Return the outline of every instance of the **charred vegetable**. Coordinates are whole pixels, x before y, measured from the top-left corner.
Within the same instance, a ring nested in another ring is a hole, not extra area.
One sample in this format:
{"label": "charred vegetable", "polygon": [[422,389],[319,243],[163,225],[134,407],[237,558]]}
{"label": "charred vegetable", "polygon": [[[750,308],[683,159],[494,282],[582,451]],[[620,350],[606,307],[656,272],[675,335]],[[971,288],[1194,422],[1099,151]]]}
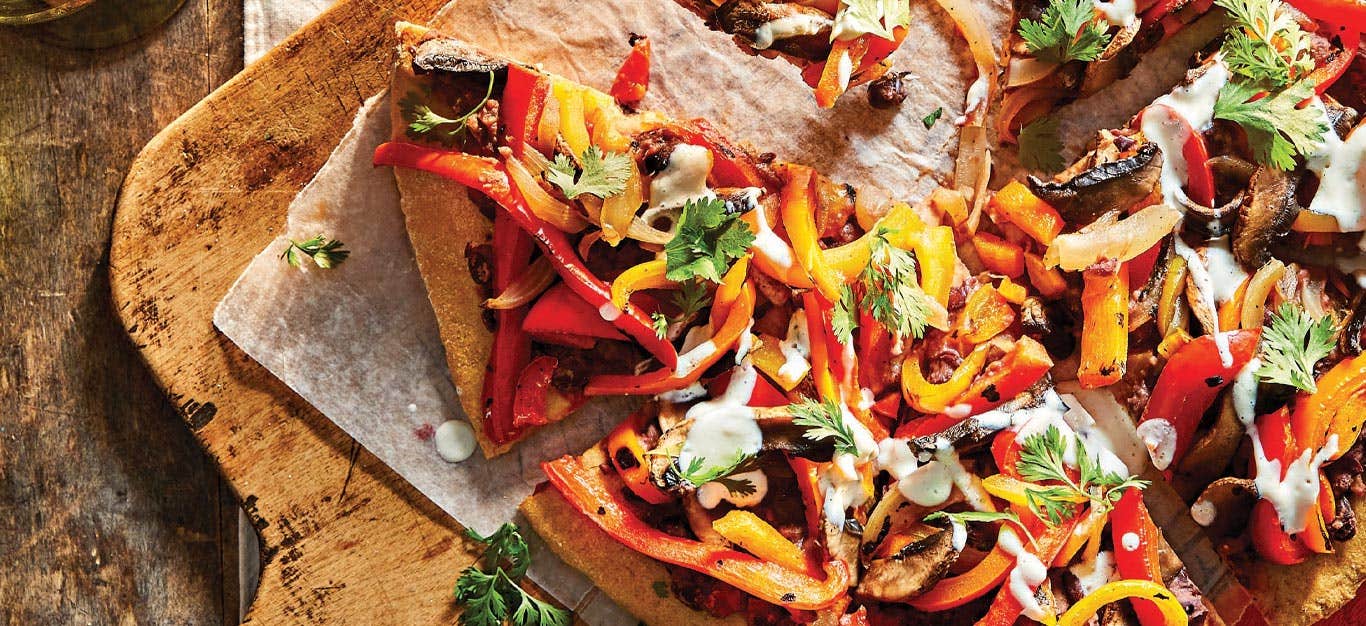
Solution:
{"label": "charred vegetable", "polygon": [[1078,174],[1065,182],[1045,182],[1033,176],[1029,177],[1029,186],[1036,195],[1058,210],[1069,223],[1080,224],[1088,223],[1111,211],[1123,211],[1151,193],[1158,181],[1161,169],[1161,155],[1157,145],[1149,143],[1140,146],[1132,156],[1097,165]]}

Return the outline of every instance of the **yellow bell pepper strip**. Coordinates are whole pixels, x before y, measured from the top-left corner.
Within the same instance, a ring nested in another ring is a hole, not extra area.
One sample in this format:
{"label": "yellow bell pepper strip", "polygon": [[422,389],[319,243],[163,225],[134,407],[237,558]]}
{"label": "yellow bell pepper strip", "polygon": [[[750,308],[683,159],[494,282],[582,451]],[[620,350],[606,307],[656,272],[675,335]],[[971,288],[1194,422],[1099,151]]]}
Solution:
{"label": "yellow bell pepper strip", "polygon": [[994,217],[1005,220],[1019,228],[1032,238],[1045,246],[1049,245],[1062,230],[1064,221],[1057,210],[1033,194],[1028,187],[1017,181],[1012,181],[994,194],[988,206]]}
{"label": "yellow bell pepper strip", "polygon": [[806,378],[807,374],[810,370],[809,364],[802,362],[800,367],[783,368],[787,362],[787,357],[781,352],[781,339],[764,333],[760,338],[760,343],[751,351],[750,356],[755,367],[777,383],[785,391],[790,391]]}
{"label": "yellow bell pepper strip", "polygon": [[902,391],[908,403],[919,412],[929,414],[941,413],[948,409],[952,402],[966,392],[973,380],[986,364],[988,345],[979,345],[958,365],[948,380],[942,383],[930,383],[924,378],[918,359],[910,358],[903,362],[901,382]]}
{"label": "yellow bell pepper strip", "polygon": [[[1233,382],[1234,378],[1255,354],[1261,333],[1260,329],[1234,331],[1228,334],[1230,352],[1233,359],[1228,367],[1223,364],[1213,337],[1206,335],[1191,340],[1174,353],[1162,371],[1154,387],[1139,423],[1140,434],[1148,429],[1143,424],[1151,420],[1162,420],[1168,422],[1174,441],[1157,441],[1149,443],[1149,452],[1159,470],[1165,470],[1181,460],[1194,442],[1197,428],[1206,410],[1211,406],[1219,392]],[[1168,429],[1164,427],[1154,431],[1161,432]]]}
{"label": "yellow bell pepper strip", "polygon": [[1184,329],[1178,329],[1167,334],[1160,343],[1157,348],[1157,353],[1164,358],[1168,359],[1183,346],[1193,339]]}
{"label": "yellow bell pepper strip", "polygon": [[1165,336],[1179,329],[1181,297],[1185,290],[1186,278],[1188,270],[1185,258],[1174,254],[1168,262],[1162,283],[1158,306],[1156,322],[1158,331]]}
{"label": "yellow bell pepper strip", "polygon": [[997,290],[1005,300],[1015,305],[1019,306],[1023,304],[1028,295],[1027,289],[1022,285],[1013,281],[1009,278],[1002,278],[1000,282],[997,286]]}
{"label": "yellow bell pepper strip", "polygon": [[955,227],[961,227],[969,217],[969,211],[965,197],[961,191],[943,187],[938,187],[931,193],[930,203],[943,217],[947,218],[950,224]]}
{"label": "yellow bell pepper strip", "polygon": [[1024,256],[1024,262],[1031,285],[1045,298],[1056,298],[1065,294],[1067,290],[1067,282],[1061,271],[1056,268],[1049,268],[1044,262],[1041,256],[1026,252]]}
{"label": "yellow bell pepper strip", "polygon": [[[986,492],[1011,504],[1024,508],[1028,508],[1028,500],[1027,493],[1029,489],[1037,489],[1038,485],[1024,481],[1006,474],[994,474],[983,479],[982,485]],[[1064,501],[1069,501],[1080,504],[1090,501],[1084,494],[1076,493],[1062,494],[1057,499]]]}
{"label": "yellow bell pepper strip", "polygon": [[1141,598],[1150,601],[1155,610],[1154,614],[1162,621],[1155,622],[1143,621],[1144,626],[1187,626],[1189,618],[1183,606],[1167,588],[1161,584],[1145,580],[1119,580],[1107,583],[1081,599],[1070,607],[1057,621],[1057,626],[1083,626],[1089,622],[1104,605],[1128,598]]}
{"label": "yellow bell pepper strip", "polygon": [[809,290],[801,295],[807,324],[810,352],[811,373],[818,394],[822,400],[840,400],[839,391],[831,366],[831,357],[829,353],[829,343],[826,339],[826,325],[825,320],[826,312],[830,307],[822,301],[818,293]]}
{"label": "yellow bell pepper strip", "polygon": [[737,345],[742,333],[746,332],[752,317],[755,303],[755,290],[747,283],[735,303],[731,308],[724,323],[707,342],[693,350],[702,350],[700,357],[694,357],[689,353],[679,357],[681,367],[677,370],[667,367],[643,374],[607,374],[595,376],[589,380],[584,391],[587,396],[614,395],[651,395],[685,388],[698,381],[706,370]]}
{"label": "yellow bell pepper strip", "polygon": [[551,485],[565,497],[569,504],[619,543],[648,557],[692,570],[729,584],[768,603],[793,610],[816,610],[830,606],[848,591],[850,573],[844,564],[836,560],[823,564],[824,579],[819,579],[739,551],[672,535],[648,525],[633,513],[630,505],[610,483],[600,467],[585,467],[579,459],[568,456],[541,465]]}
{"label": "yellow bell pepper strip", "polygon": [[979,231],[973,235],[971,240],[983,265],[991,272],[1004,275],[1013,278],[1018,278],[1025,273],[1024,258],[1024,251],[1022,247],[989,233]]}
{"label": "yellow bell pepper strip", "polygon": [[1297,439],[1316,449],[1324,444],[1332,434],[1338,437],[1338,452],[1329,458],[1334,461],[1350,450],[1357,440],[1366,417],[1366,412],[1359,410],[1366,399],[1366,353],[1351,359],[1340,362],[1322,375],[1316,383],[1317,389],[1313,394],[1303,395],[1295,404],[1292,419]]}
{"label": "yellow bell pepper strip", "polygon": [[1282,261],[1273,258],[1265,264],[1248,280],[1246,292],[1244,296],[1240,314],[1239,327],[1244,328],[1260,328],[1263,324],[1266,302],[1270,294],[1285,273],[1286,267]]}
{"label": "yellow bell pepper strip", "polygon": [[612,315],[611,324],[634,340],[667,367],[672,368],[677,364],[678,356],[673,344],[657,336],[648,315],[634,307],[629,311],[622,312],[612,307],[610,287],[591,272],[578,255],[565,233],[553,227],[530,212],[519,194],[512,191],[506,172],[494,159],[435,149],[408,143],[390,142],[377,147],[374,156],[374,165],[405,167],[424,171],[453,180],[483,193],[498,204],[525,232],[529,233],[566,284],[589,304]]}
{"label": "yellow bell pepper strip", "polygon": [[613,282],[611,288],[611,302],[617,309],[626,310],[631,294],[639,290],[672,288],[677,286],[676,282],[666,278],[666,263],[663,259],[645,262],[631,267],[622,272]]}
{"label": "yellow bell pepper strip", "polygon": [[984,371],[962,395],[954,401],[953,405],[968,405],[968,415],[975,415],[996,407],[1026,390],[1044,376],[1053,365],[1053,361],[1042,344],[1026,336],[1018,339],[1009,353],[1002,359],[988,365]]}
{"label": "yellow bell pepper strip", "polygon": [[627,57],[619,69],[609,92],[618,105],[634,108],[639,105],[646,94],[649,85],[651,58],[650,40],[645,36],[633,34],[630,39],[631,49]]}
{"label": "yellow bell pepper strip", "polygon": [[1083,272],[1084,285],[1082,294],[1083,326],[1080,342],[1080,359],[1078,379],[1082,386],[1088,388],[1098,388],[1118,382],[1125,373],[1128,355],[1129,293],[1128,264],[1121,264],[1113,271],[1090,269]]}
{"label": "yellow bell pepper strip", "polygon": [[673,500],[672,496],[657,487],[651,479],[647,461],[645,457],[646,447],[641,437],[651,416],[650,412],[642,408],[621,422],[607,437],[604,442],[608,457],[622,479],[626,487],[643,500],[651,504],[662,504]]}
{"label": "yellow bell pepper strip", "polygon": [[724,323],[734,302],[738,299],[743,289],[748,283],[746,282],[750,257],[745,256],[736,260],[724,276],[721,284],[714,293],[710,315],[710,322],[713,328],[720,328]]}
{"label": "yellow bell pepper strip", "polygon": [[790,570],[814,576],[819,573],[819,568],[814,572],[810,571],[806,557],[802,550],[776,530],[772,525],[747,510],[737,509],[712,522],[713,529],[725,539],[760,559],[780,565]]}
{"label": "yellow bell pepper strip", "polygon": [[[1159,550],[1161,536],[1144,504],[1142,491],[1137,489],[1126,489],[1116,503],[1111,519],[1111,532],[1117,571],[1125,579],[1144,580],[1158,584],[1162,584]],[[1144,600],[1134,600],[1133,607],[1143,626],[1160,626],[1164,623],[1161,612],[1152,602]],[[1137,538],[1137,543],[1127,542],[1123,538],[1131,535]]]}
{"label": "yellow bell pepper strip", "polygon": [[812,187],[813,171],[806,166],[790,165],[787,167],[788,179],[781,193],[781,214],[798,263],[813,280],[817,288],[827,301],[833,302],[839,300],[844,279],[826,264],[824,253],[819,244],[819,234],[815,226]]}
{"label": "yellow bell pepper strip", "polygon": [[627,159],[627,166],[629,173],[624,183],[622,192],[605,199],[602,203],[601,217],[603,238],[609,245],[617,246],[627,234],[636,215],[645,201],[644,184],[643,179],[634,159]]}
{"label": "yellow bell pepper strip", "polygon": [[554,95],[559,104],[559,131],[565,142],[576,158],[580,157],[591,144],[587,127],[582,91],[580,87],[564,80],[555,80],[553,86]]}
{"label": "yellow bell pepper strip", "polygon": [[[795,255],[790,245],[775,234],[770,238],[760,226],[761,212],[766,210],[762,207],[741,215],[741,220],[747,224],[752,232],[767,239],[766,243],[751,248],[756,269],[762,273],[794,289],[809,289],[815,286],[803,267],[795,263]],[[772,233],[773,224],[767,224],[767,218],[763,217],[768,232]],[[867,263],[867,253],[865,252],[863,263]]]}
{"label": "yellow bell pepper strip", "polygon": [[980,287],[969,296],[958,321],[957,337],[969,344],[981,344],[1003,332],[1013,324],[1016,318],[1015,311],[997,289],[988,284]]}
{"label": "yellow bell pepper strip", "polygon": [[922,290],[942,306],[947,306],[958,260],[953,229],[947,226],[937,226],[924,231],[912,246],[920,267],[920,280]]}

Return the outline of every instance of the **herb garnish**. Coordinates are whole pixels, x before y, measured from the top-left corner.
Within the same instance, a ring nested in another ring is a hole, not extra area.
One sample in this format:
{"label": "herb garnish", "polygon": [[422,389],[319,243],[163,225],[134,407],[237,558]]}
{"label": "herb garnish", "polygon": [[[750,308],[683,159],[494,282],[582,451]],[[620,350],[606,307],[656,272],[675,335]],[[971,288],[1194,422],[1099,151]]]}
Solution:
{"label": "herb garnish", "polygon": [[1280,0],[1215,0],[1215,4],[1225,9],[1234,21],[1222,45],[1223,59],[1230,70],[1252,84],[1271,89],[1282,87],[1295,78],[1311,72],[1315,65],[1311,55],[1309,39]]}
{"label": "herb garnish", "polygon": [[1263,88],[1232,80],[1221,89],[1214,107],[1214,117],[1238,123],[1244,130],[1257,161],[1284,170],[1294,169],[1296,156],[1309,154],[1318,148],[1325,133],[1329,130],[1319,109],[1315,107],[1298,108],[1299,103],[1314,96],[1314,87],[1306,81],[1296,82],[1281,90],[1267,94]]}
{"label": "herb garnish", "polygon": [[[491,95],[495,80],[495,72],[489,72],[486,92],[481,100],[467,112],[455,118],[450,118],[437,114],[423,101],[424,95],[414,91],[408,92],[400,103],[400,108],[405,118],[409,123],[406,132],[409,137],[415,139],[427,138],[432,139],[446,146],[452,145],[457,137],[467,129],[464,122],[481,110]],[[456,127],[448,130],[440,130],[451,125]]]}
{"label": "herb garnish", "polygon": [[923,521],[931,522],[941,520],[947,520],[961,524],[969,522],[981,522],[986,523],[998,521],[1011,521],[1019,525],[1020,521],[1017,515],[1012,512],[967,511],[957,512],[936,511],[926,516]]}
{"label": "herb garnish", "polygon": [[1110,41],[1106,26],[1095,21],[1095,7],[1092,0],[1053,0],[1045,9],[1039,21],[1025,19],[1020,21],[1018,32],[1030,53],[1040,60],[1060,64],[1075,60],[1090,62],[1098,58]]}
{"label": "herb garnish", "polygon": [[[1050,425],[1044,432],[1028,436],[1021,443],[1021,453],[1016,468],[1022,479],[1032,482],[1056,481],[1062,485],[1032,486],[1025,491],[1028,506],[1035,515],[1046,520],[1050,526],[1056,526],[1074,515],[1076,504],[1089,501],[1091,505],[1108,511],[1121,496],[1124,489],[1143,489],[1150,485],[1149,481],[1105,471],[1085,447],[1080,437],[1074,434],[1069,442],[1056,426]],[[1080,480],[1075,481],[1069,476],[1064,460],[1072,445]]]}
{"label": "herb garnish", "polygon": [[[890,243],[888,236],[894,231],[878,225],[870,242],[870,259],[859,278],[864,292],[860,302],[861,307],[898,339],[909,337],[922,338],[931,312],[928,297],[919,287],[916,272],[916,261],[912,254]],[[852,318],[852,309],[847,312]]]}
{"label": "herb garnish", "polygon": [[835,452],[856,456],[859,454],[852,429],[844,420],[844,411],[840,404],[831,399],[821,402],[808,398],[804,398],[799,402],[788,406],[789,411],[794,415],[793,425],[808,427],[802,434],[806,438],[815,441],[829,438],[834,440]]}
{"label": "herb garnish", "polygon": [[857,304],[857,299],[850,284],[846,284],[841,287],[840,298],[834,305],[831,322],[832,331],[839,342],[844,345],[850,345],[853,340],[853,332],[859,327]]}
{"label": "herb garnish", "polygon": [[652,327],[657,337],[661,339],[665,338],[669,325],[669,318],[663,314],[658,312],[653,313],[651,313]]}
{"label": "herb garnish", "polygon": [[328,239],[324,234],[319,234],[301,242],[290,239],[289,245],[280,257],[293,267],[300,267],[307,256],[320,269],[329,269],[341,264],[349,257],[350,252],[344,248],[344,243],[334,239]]}
{"label": "herb garnish", "polygon": [[515,626],[568,626],[571,613],[527,594],[519,585],[530,564],[528,547],[515,524],[507,523],[486,538],[471,530],[466,530],[469,536],[486,547],[478,561],[463,571],[455,586],[455,600],[465,606],[458,622],[464,626],[501,626],[507,622]]}
{"label": "herb garnish", "polygon": [[737,213],[727,213],[724,201],[717,198],[703,198],[687,201],[684,205],[675,236],[665,246],[667,276],[669,280],[684,281],[697,276],[720,284],[724,274],[733,262],[745,255],[755,239],[755,235]]}
{"label": "herb garnish", "polygon": [[942,115],[943,111],[943,107],[937,107],[936,109],[922,118],[922,123],[926,129],[932,128]]}
{"label": "herb garnish", "polygon": [[1063,148],[1059,135],[1059,120],[1052,117],[1043,117],[1033,121],[1022,128],[1017,137],[1021,162],[1026,167],[1033,170],[1051,173],[1061,170],[1064,166],[1062,152]]}
{"label": "herb garnish", "polygon": [[595,146],[588,146],[580,156],[581,170],[565,154],[556,154],[554,162],[550,163],[544,174],[547,181],[559,187],[567,198],[572,199],[584,194],[593,195],[603,199],[622,193],[631,174],[631,156],[610,152],[604,153]]}
{"label": "herb garnish", "polygon": [[888,40],[895,40],[894,29],[899,26],[909,28],[910,18],[909,3],[904,0],[840,0],[834,20],[836,26],[832,29],[831,42],[844,33],[867,33]]}
{"label": "herb garnish", "polygon": [[693,457],[686,468],[681,467],[676,457],[670,469],[686,482],[698,487],[710,482],[719,483],[731,493],[738,496],[752,495],[758,491],[752,481],[747,478],[736,478],[732,475],[757,470],[757,459],[752,455],[737,452],[730,462],[704,467],[704,460],[700,457]]}
{"label": "herb garnish", "polygon": [[671,297],[672,303],[680,309],[676,317],[671,320],[663,314],[657,312],[651,314],[653,327],[659,337],[663,339],[670,323],[675,322],[685,322],[688,318],[707,306],[711,303],[711,296],[701,281],[693,279],[681,282],[678,290],[674,291]]}
{"label": "herb garnish", "polygon": [[1257,371],[1258,378],[1266,382],[1284,384],[1312,393],[1317,390],[1314,374],[1314,365],[1333,350],[1336,330],[1334,317],[1327,315],[1315,321],[1302,307],[1286,302],[1273,312],[1263,332],[1259,355],[1263,363]]}

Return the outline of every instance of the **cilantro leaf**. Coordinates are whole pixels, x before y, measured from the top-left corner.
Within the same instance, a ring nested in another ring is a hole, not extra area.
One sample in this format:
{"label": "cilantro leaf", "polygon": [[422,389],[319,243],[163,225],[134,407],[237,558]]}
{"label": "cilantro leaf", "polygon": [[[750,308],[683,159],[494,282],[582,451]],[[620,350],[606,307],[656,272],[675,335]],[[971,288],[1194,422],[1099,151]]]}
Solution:
{"label": "cilantro leaf", "polygon": [[1272,313],[1269,324],[1264,329],[1260,350],[1261,366],[1257,371],[1258,377],[1264,381],[1292,386],[1311,393],[1317,390],[1314,374],[1314,365],[1333,350],[1336,330],[1335,321],[1330,315],[1315,321],[1302,307],[1286,302]]}
{"label": "cilantro leaf", "polygon": [[1306,81],[1294,83],[1284,89],[1252,100],[1265,92],[1263,88],[1232,80],[1220,90],[1214,109],[1214,117],[1238,123],[1244,130],[1257,161],[1284,170],[1294,169],[1296,156],[1310,154],[1318,148],[1328,128],[1317,108],[1312,107],[1298,108],[1299,103],[1314,95],[1314,87]]}
{"label": "cilantro leaf", "polygon": [[547,181],[559,187],[567,198],[574,199],[581,195],[593,195],[603,199],[622,193],[631,174],[631,156],[612,152],[604,153],[595,146],[588,146],[580,156],[581,170],[564,154],[556,154],[555,159],[546,170],[544,175]]}
{"label": "cilantro leaf", "polygon": [[788,406],[790,412],[794,415],[793,425],[808,427],[802,434],[806,438],[815,441],[829,438],[833,439],[836,453],[859,455],[852,428],[844,421],[844,410],[837,402],[831,399],[822,403],[809,398],[804,398],[799,402]]}
{"label": "cilantro leaf", "polygon": [[1018,31],[1029,52],[1040,60],[1059,64],[1077,60],[1090,62],[1098,58],[1110,41],[1106,26],[1095,21],[1095,10],[1092,0],[1052,0],[1038,21],[1024,19],[1020,21]]}
{"label": "cilantro leaf", "polygon": [[832,330],[838,341],[844,345],[850,345],[853,340],[853,333],[858,327],[858,307],[856,297],[850,285],[846,284],[841,288],[841,297],[834,305],[832,316]]}
{"label": "cilantro leaf", "polygon": [[1044,117],[1035,120],[1023,127],[1017,137],[1021,162],[1026,167],[1040,172],[1055,173],[1065,166],[1062,154],[1063,147],[1059,137],[1059,120],[1051,117]]}
{"label": "cilantro leaf", "polygon": [[1279,88],[1289,83],[1293,77],[1309,73],[1315,66],[1309,47],[1309,38],[1280,0],[1216,0],[1216,4],[1224,8],[1234,21],[1222,45],[1223,59],[1230,71],[1244,78],[1249,82],[1267,88]]}
{"label": "cilantro leaf", "polygon": [[723,275],[734,261],[745,255],[755,239],[754,234],[738,214],[727,213],[724,202],[716,198],[688,200],[684,205],[674,238],[665,245],[667,275],[668,280],[684,281],[697,276],[720,284]]}
{"label": "cilantro leaf", "polygon": [[454,144],[455,139],[466,130],[465,122],[483,108],[491,95],[495,80],[495,72],[489,72],[486,92],[480,101],[465,113],[455,118],[449,118],[436,113],[423,100],[431,95],[429,89],[422,92],[409,91],[400,102],[400,109],[408,125],[406,133],[410,138],[417,139],[425,138],[434,140],[448,147]]}
{"label": "cilantro leaf", "polygon": [[292,267],[300,267],[306,257],[321,269],[330,269],[344,262],[349,256],[350,252],[344,248],[344,243],[334,239],[328,239],[324,234],[319,234],[301,242],[289,240],[289,245],[281,256]]}
{"label": "cilantro leaf", "polygon": [[727,489],[730,494],[737,496],[747,496],[757,494],[757,488],[753,482],[748,478],[736,478],[732,476],[719,477],[713,481],[720,484]]}
{"label": "cilantro leaf", "polygon": [[840,0],[835,16],[831,36],[831,43],[840,37],[866,33],[891,41],[895,39],[894,30],[898,26],[909,27],[910,21],[909,3],[904,0]]}
{"label": "cilantro leaf", "polygon": [[[1036,484],[1025,489],[1026,501],[1031,511],[1054,527],[1076,514],[1078,505],[1089,502],[1091,506],[1109,510],[1125,489],[1146,489],[1149,481],[1105,471],[1087,449],[1079,436],[1065,438],[1059,428],[1050,424],[1042,433],[1033,434],[1021,440],[1021,452],[1015,468],[1022,479]],[[1074,481],[1068,474],[1065,460],[1070,450],[1077,460],[1078,480]],[[1062,483],[1055,485],[1038,485],[1045,482]]]}
{"label": "cilantro leaf", "polygon": [[651,313],[652,327],[657,337],[661,339],[665,338],[669,325],[669,318],[663,314],[658,312],[653,313]]}
{"label": "cilantro leaf", "polygon": [[[922,338],[931,312],[928,297],[920,288],[916,274],[916,262],[912,253],[892,245],[887,236],[893,231],[878,225],[870,242],[870,259],[859,278],[865,292],[860,302],[861,307],[898,339],[909,337]],[[849,315],[854,315],[853,307],[849,307]]]}
{"label": "cilantro leaf", "polygon": [[922,118],[922,123],[926,129],[932,128],[942,115],[943,111],[943,107],[937,107],[936,109]]}
{"label": "cilantro leaf", "polygon": [[463,626],[502,626],[506,623],[515,626],[568,626],[570,613],[529,595],[518,584],[530,564],[528,547],[515,524],[507,523],[486,538],[471,529],[466,532],[470,537],[485,546],[484,552],[476,563],[462,572],[455,585],[454,595],[457,602],[464,606],[458,622]]}
{"label": "cilantro leaf", "polygon": [[699,311],[711,303],[711,298],[705,286],[700,281],[691,280],[680,283],[679,290],[672,295],[672,302],[680,308],[679,318],[685,318]]}

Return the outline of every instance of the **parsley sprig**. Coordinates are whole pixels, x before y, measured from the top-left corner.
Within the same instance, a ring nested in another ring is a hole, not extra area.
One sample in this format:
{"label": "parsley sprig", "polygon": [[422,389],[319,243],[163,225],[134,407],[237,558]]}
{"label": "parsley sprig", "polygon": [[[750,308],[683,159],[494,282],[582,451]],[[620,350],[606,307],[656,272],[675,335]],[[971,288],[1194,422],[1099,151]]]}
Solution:
{"label": "parsley sprig", "polygon": [[1309,73],[1314,67],[1309,38],[1280,0],[1216,0],[1215,4],[1225,9],[1234,21],[1222,45],[1223,59],[1229,70],[1252,84],[1272,89],[1284,86],[1294,78]]}
{"label": "parsley sprig", "polygon": [[289,240],[289,245],[280,257],[293,267],[300,267],[306,258],[310,260],[318,267],[322,269],[330,269],[344,262],[349,256],[350,252],[344,248],[345,244],[340,241],[328,238],[323,234],[318,234],[311,238],[301,241]]}
{"label": "parsley sprig", "polygon": [[671,469],[683,480],[695,486],[699,486],[711,482],[719,483],[731,493],[738,496],[752,495],[757,492],[757,488],[749,478],[737,478],[733,475],[753,471],[758,468],[757,459],[752,455],[737,452],[735,456],[727,462],[708,466],[702,457],[693,457],[686,468],[682,467],[676,457]]}
{"label": "parsley sprig", "polygon": [[1060,64],[1075,60],[1090,62],[1097,59],[1109,43],[1111,38],[1105,25],[1095,21],[1095,9],[1092,0],[1053,0],[1045,9],[1038,21],[1026,19],[1020,21],[1018,32],[1030,53],[1040,60]]}
{"label": "parsley sprig", "polygon": [[1032,544],[1036,540],[1015,513],[1010,511],[997,512],[985,511],[964,511],[958,512],[936,511],[923,518],[927,522],[934,522],[942,520],[946,520],[953,524],[966,526],[969,522],[989,523],[1000,521],[1012,523],[1025,534]]}
{"label": "parsley sprig", "polygon": [[[916,273],[916,260],[912,254],[890,243],[887,236],[895,231],[878,225],[870,242],[870,258],[859,279],[863,294],[858,304],[898,339],[923,337],[930,314],[928,296],[920,289]],[[857,325],[857,318],[852,306],[853,294],[846,285],[847,299],[842,292],[840,303],[836,308],[842,326],[833,330],[846,344]]]}
{"label": "parsley sprig", "polygon": [[573,199],[586,194],[605,199],[622,193],[631,174],[631,157],[624,154],[610,152],[604,153],[595,146],[588,146],[580,156],[581,168],[577,167],[573,161],[563,154],[556,154],[554,162],[550,163],[544,174],[547,181],[557,186],[567,198]]}
{"label": "parsley sprig", "polygon": [[737,213],[727,213],[725,202],[717,198],[702,198],[688,201],[684,204],[675,237],[665,245],[666,265],[666,276],[669,280],[682,281],[697,277],[718,283],[734,261],[745,255],[755,239],[755,234]]}
{"label": "parsley sprig", "polygon": [[859,453],[852,429],[845,421],[842,406],[831,398],[821,402],[808,398],[803,398],[800,402],[789,405],[789,410],[793,415],[793,425],[807,427],[802,436],[813,441],[833,439],[835,452],[857,456]]}
{"label": "parsley sprig", "polygon": [[[1028,487],[1025,494],[1028,506],[1033,513],[1055,527],[1076,514],[1076,504],[1089,501],[1093,507],[1110,510],[1126,489],[1143,489],[1150,485],[1149,481],[1105,471],[1085,447],[1080,437],[1065,438],[1056,426],[1049,426],[1044,432],[1028,436],[1021,443],[1021,454],[1016,466],[1017,471],[1023,480],[1035,483],[1061,483],[1054,485],[1040,485]],[[1075,481],[1068,473],[1065,462],[1070,446],[1074,452],[1079,478]]]}
{"label": "parsley sprig", "polygon": [[659,338],[664,338],[670,325],[677,322],[685,322],[693,315],[711,303],[711,296],[706,287],[701,281],[695,279],[681,282],[678,289],[671,294],[671,301],[679,310],[678,314],[671,319],[662,313],[656,312],[651,314],[653,328]]}
{"label": "parsley sprig", "polygon": [[1306,81],[1299,81],[1281,90],[1267,94],[1263,88],[1236,80],[1228,82],[1219,92],[1214,109],[1214,117],[1238,123],[1245,130],[1256,161],[1284,170],[1294,169],[1296,155],[1307,155],[1318,149],[1324,135],[1329,129],[1318,109],[1314,107],[1297,108],[1300,103],[1314,95],[1314,87]]}
{"label": "parsley sprig", "polygon": [[432,139],[448,147],[467,129],[465,122],[483,108],[491,96],[495,80],[495,72],[489,72],[486,92],[480,101],[465,113],[455,118],[449,118],[436,113],[423,100],[430,95],[429,91],[422,93],[415,91],[408,92],[400,103],[400,107],[405,119],[409,122],[406,132],[409,137],[416,139],[425,138]]}
{"label": "parsley sprig", "polygon": [[1264,381],[1292,386],[1313,394],[1317,390],[1314,374],[1314,365],[1333,351],[1335,341],[1336,327],[1334,318],[1328,315],[1316,320],[1301,307],[1287,302],[1273,312],[1263,332],[1259,354],[1262,364],[1257,371],[1258,377]]}
{"label": "parsley sprig", "polygon": [[506,623],[515,626],[568,626],[570,619],[569,612],[527,594],[519,585],[530,564],[529,550],[516,525],[508,522],[486,538],[471,530],[466,531],[470,537],[485,546],[484,552],[476,563],[463,571],[455,586],[455,599],[465,607],[458,621],[463,626],[501,626]]}

